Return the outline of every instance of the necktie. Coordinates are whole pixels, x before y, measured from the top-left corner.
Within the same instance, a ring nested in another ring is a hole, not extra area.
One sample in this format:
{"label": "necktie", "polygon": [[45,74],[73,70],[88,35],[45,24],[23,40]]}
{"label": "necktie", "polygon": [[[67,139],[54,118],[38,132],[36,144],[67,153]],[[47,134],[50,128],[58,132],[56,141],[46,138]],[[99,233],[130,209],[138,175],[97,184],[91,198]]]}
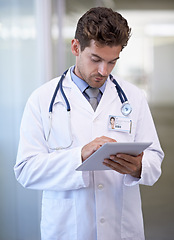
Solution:
{"label": "necktie", "polygon": [[92,88],[90,87],[86,89],[85,92],[89,97],[89,101],[91,105],[94,110],[95,111],[97,107],[98,104],[97,97],[99,93],[99,89],[97,88]]}

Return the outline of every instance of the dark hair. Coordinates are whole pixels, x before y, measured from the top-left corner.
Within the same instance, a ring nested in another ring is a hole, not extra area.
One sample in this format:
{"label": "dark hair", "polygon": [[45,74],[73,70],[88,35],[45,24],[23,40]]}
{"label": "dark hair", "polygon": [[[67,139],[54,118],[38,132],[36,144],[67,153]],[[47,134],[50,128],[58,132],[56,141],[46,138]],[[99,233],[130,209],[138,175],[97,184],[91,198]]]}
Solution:
{"label": "dark hair", "polygon": [[76,32],[75,33],[75,37],[79,42],[81,47],[81,51],[83,51],[86,47],[90,46],[90,42],[92,39],[101,44],[104,45],[112,46],[116,46],[121,45],[122,49],[126,46],[128,41],[130,37],[131,30],[129,27],[126,19],[122,17],[122,15],[117,12],[114,12],[112,9],[103,7],[95,7],[97,8],[92,8],[83,15],[79,20],[77,24]]}
{"label": "dark hair", "polygon": [[112,116],[110,119],[111,122],[112,118],[115,122],[115,118]]}

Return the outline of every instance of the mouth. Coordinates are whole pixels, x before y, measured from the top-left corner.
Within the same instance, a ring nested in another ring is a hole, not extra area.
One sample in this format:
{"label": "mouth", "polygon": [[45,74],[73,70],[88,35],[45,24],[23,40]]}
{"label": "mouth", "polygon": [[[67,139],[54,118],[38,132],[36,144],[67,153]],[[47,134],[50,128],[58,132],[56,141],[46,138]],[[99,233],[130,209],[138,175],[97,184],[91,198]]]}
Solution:
{"label": "mouth", "polygon": [[97,81],[102,82],[100,81],[105,81],[107,78],[107,76],[103,77],[100,76],[96,76],[95,79]]}
{"label": "mouth", "polygon": [[99,88],[104,84],[107,79],[107,76],[102,76],[98,74],[99,75],[95,75],[91,76],[90,81],[90,86],[94,88]]}

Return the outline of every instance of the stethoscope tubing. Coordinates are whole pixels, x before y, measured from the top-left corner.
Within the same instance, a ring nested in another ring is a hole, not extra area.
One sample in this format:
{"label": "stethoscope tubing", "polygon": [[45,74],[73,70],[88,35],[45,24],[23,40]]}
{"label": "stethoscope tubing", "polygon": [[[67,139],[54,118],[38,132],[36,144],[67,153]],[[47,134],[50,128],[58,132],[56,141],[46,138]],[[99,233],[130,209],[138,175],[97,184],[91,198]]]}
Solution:
{"label": "stethoscope tubing", "polygon": [[[49,108],[49,113],[52,113],[53,109],[53,105],[57,94],[60,87],[60,91],[65,101],[68,113],[71,110],[69,101],[68,100],[64,92],[63,88],[63,84],[62,84],[65,77],[68,71],[68,68],[62,75],[59,82],[58,83],[55,90],[52,98],[51,101]],[[126,104],[125,103],[129,104],[128,101],[128,100],[123,90],[118,83],[111,74],[109,76],[111,81],[114,83],[119,97],[122,104]],[[124,113],[123,115],[125,115]]]}
{"label": "stethoscope tubing", "polygon": [[128,100],[124,92],[118,83],[111,74],[109,75],[112,82],[114,83],[118,94],[122,104],[125,102],[128,102]]}
{"label": "stethoscope tubing", "polygon": [[51,101],[49,108],[49,113],[52,113],[53,109],[53,105],[57,94],[60,87],[61,94],[62,94],[67,106],[67,111],[70,111],[70,105],[68,100],[64,92],[62,84],[63,80],[65,77],[68,71],[68,68],[62,75],[60,80],[57,85],[52,98]]}
{"label": "stethoscope tubing", "polygon": [[[68,125],[70,136],[70,141],[68,145],[63,147],[64,146],[54,147],[50,147],[48,142],[49,149],[54,150],[59,150],[66,149],[72,146],[73,142],[73,137],[72,133],[71,124],[70,110],[71,110],[69,101],[68,100],[63,89],[63,81],[68,71],[68,68],[63,74],[60,79],[55,89],[49,108],[49,112],[50,126],[46,139],[47,143],[48,141],[51,133],[52,125],[53,105],[59,89],[65,101],[67,110],[68,118]],[[121,110],[122,114],[126,116],[129,115],[132,110],[132,109],[124,92],[118,83],[110,73],[110,79],[115,85],[117,92],[122,104]]]}

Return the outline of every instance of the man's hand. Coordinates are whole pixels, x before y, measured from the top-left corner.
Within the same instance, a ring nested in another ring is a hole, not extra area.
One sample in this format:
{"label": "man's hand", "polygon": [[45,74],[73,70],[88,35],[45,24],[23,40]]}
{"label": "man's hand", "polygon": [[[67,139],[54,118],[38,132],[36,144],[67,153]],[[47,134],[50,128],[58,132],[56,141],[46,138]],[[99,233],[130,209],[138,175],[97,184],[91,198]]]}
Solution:
{"label": "man's hand", "polygon": [[141,177],[142,161],[143,153],[142,153],[135,157],[130,155],[120,153],[116,155],[112,155],[111,154],[110,159],[105,159],[103,163],[104,165],[109,167],[114,170],[122,174],[129,174],[134,177],[139,178]]}
{"label": "man's hand", "polygon": [[91,142],[86,145],[82,148],[81,157],[82,155],[82,161],[84,161],[90,156],[97,150],[105,143],[110,142],[116,142],[116,140],[105,136],[101,136],[103,137],[99,137],[95,139]]}

